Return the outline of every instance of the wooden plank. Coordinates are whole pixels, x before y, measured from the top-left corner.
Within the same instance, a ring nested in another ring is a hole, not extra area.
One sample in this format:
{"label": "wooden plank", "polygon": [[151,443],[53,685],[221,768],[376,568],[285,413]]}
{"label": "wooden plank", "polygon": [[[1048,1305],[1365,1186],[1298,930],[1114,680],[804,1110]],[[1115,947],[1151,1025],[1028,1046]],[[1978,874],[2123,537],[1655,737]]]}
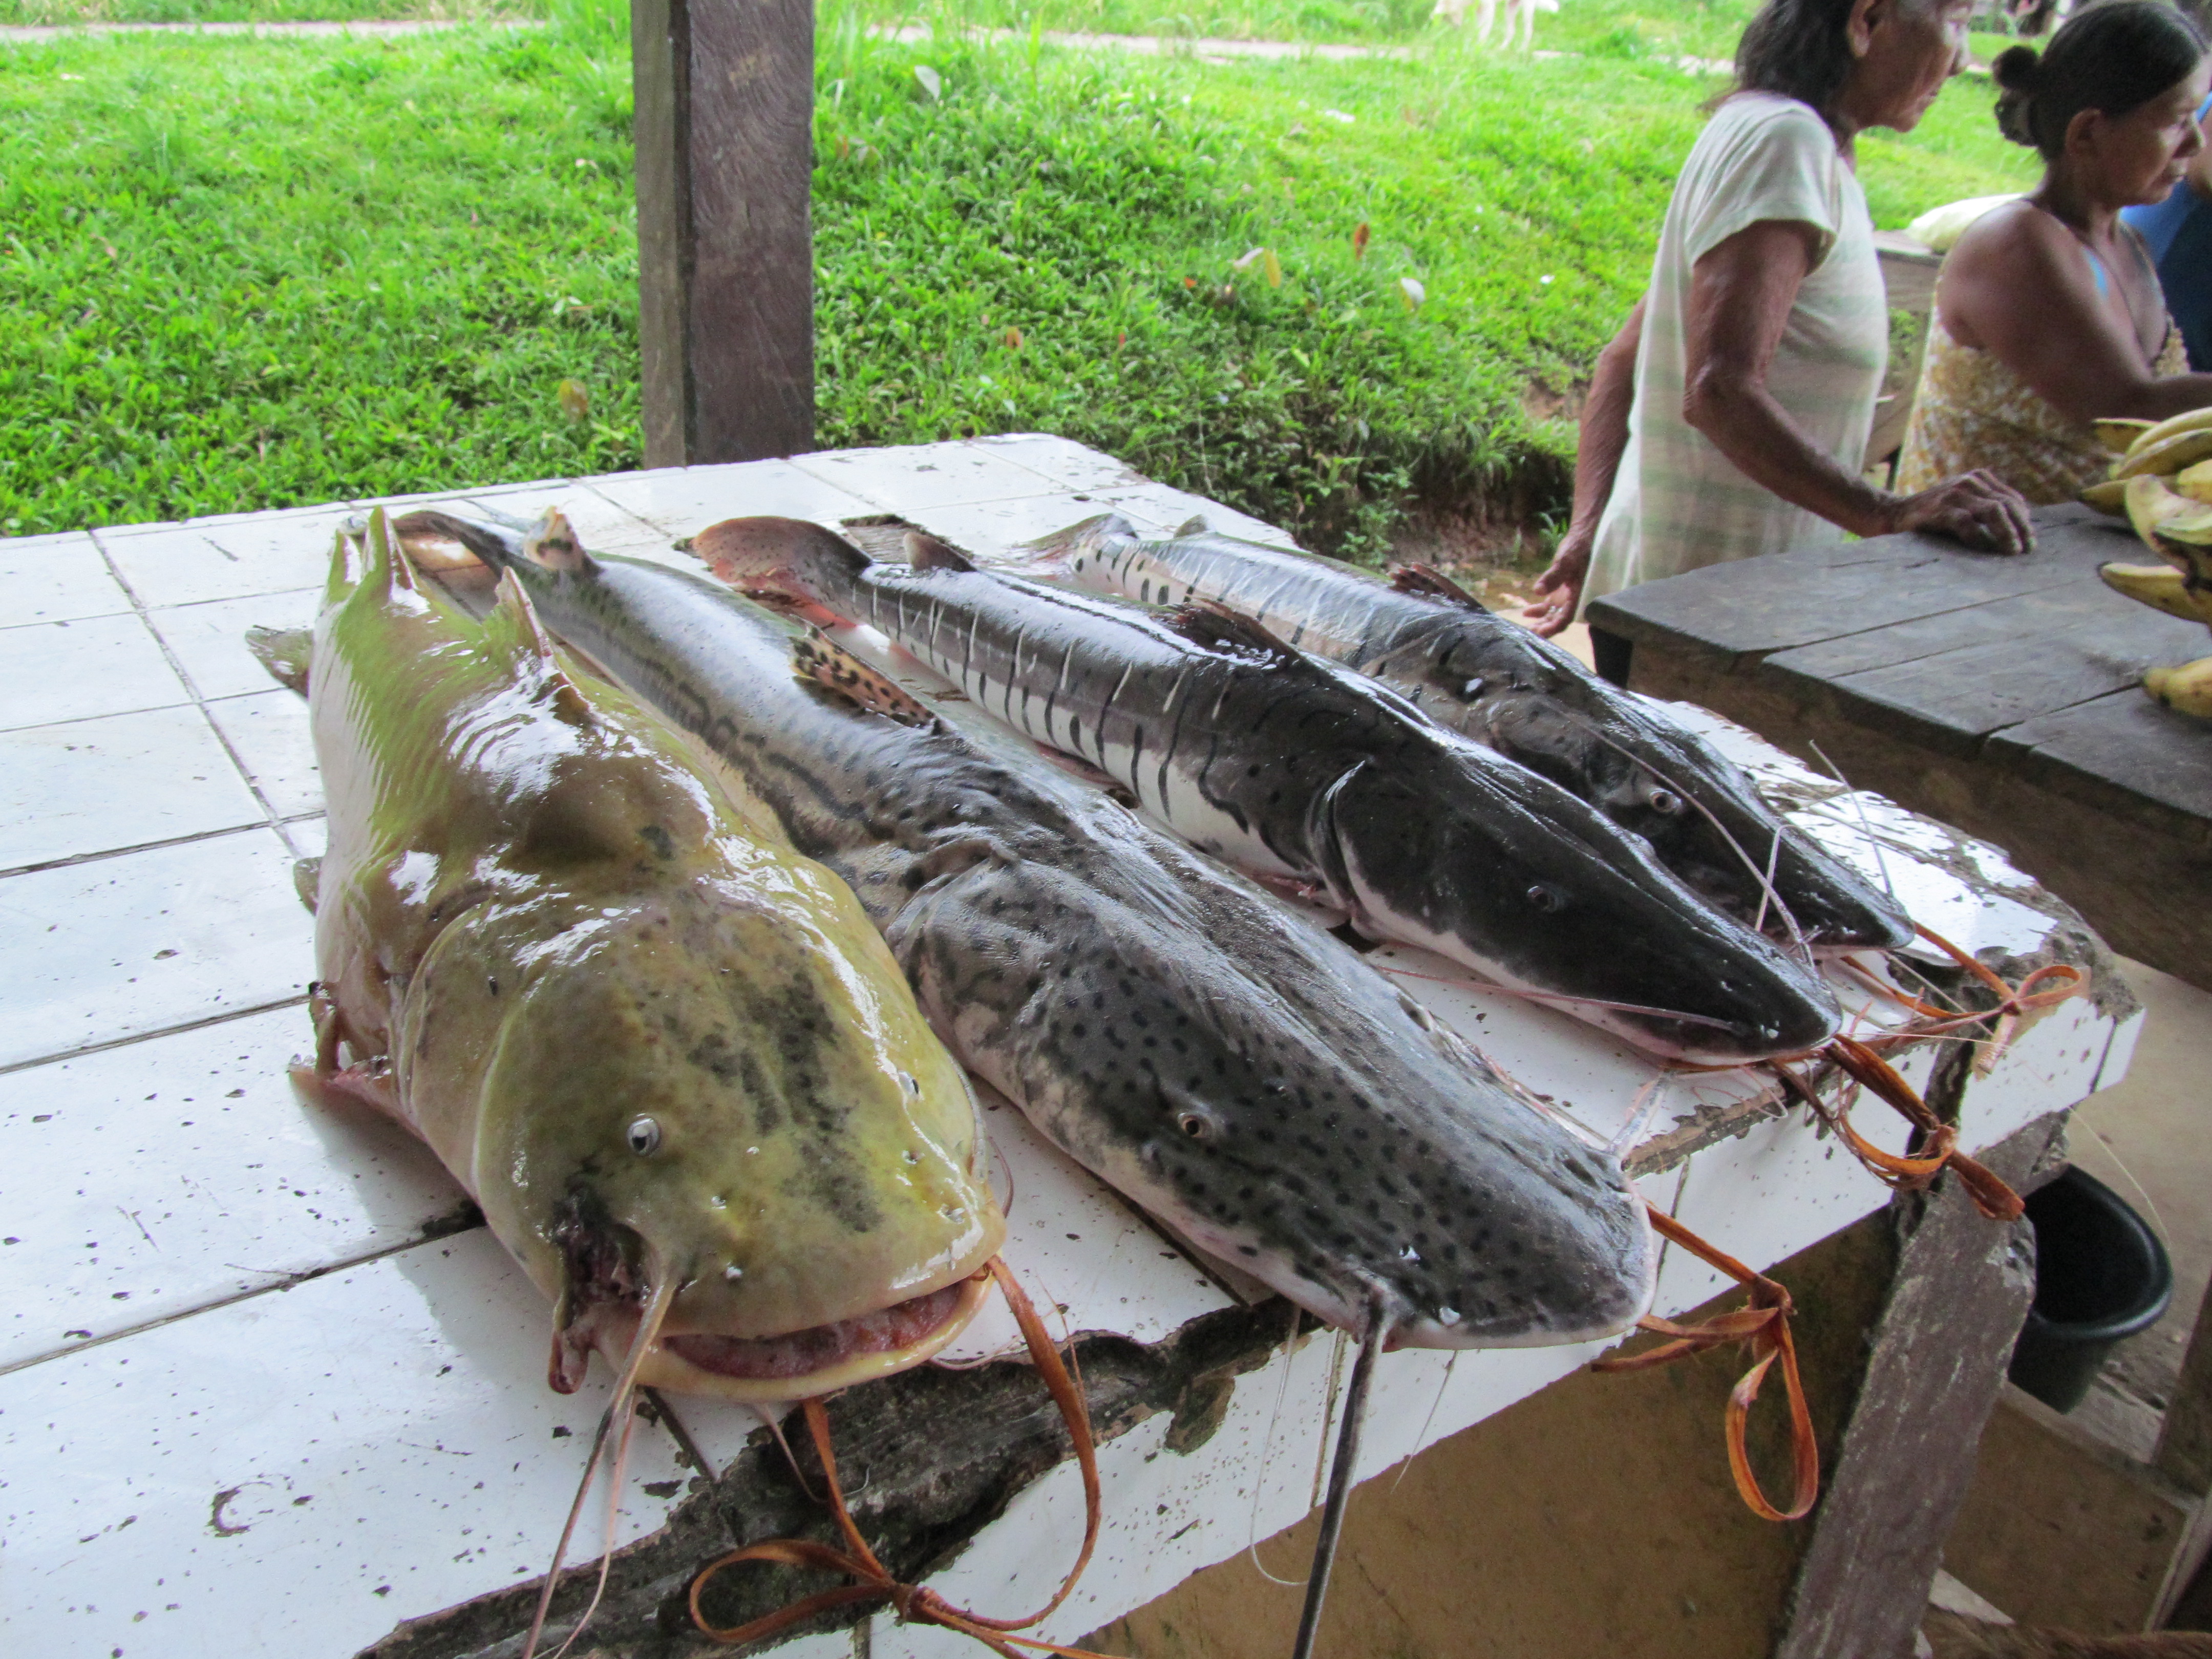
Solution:
{"label": "wooden plank", "polygon": [[813,12],[809,0],[750,0],[738,6],[706,0],[634,0],[632,10],[640,262],[640,330],[646,465],[654,467],[756,459],[797,453],[813,447],[811,191]]}
{"label": "wooden plank", "polygon": [[1942,256],[1900,232],[1876,232],[1874,238],[1889,307],[1925,316],[1932,307]]}
{"label": "wooden plank", "polygon": [[[1945,1542],[1975,1474],[1962,1449],[1977,1443],[2002,1388],[2011,1349],[2034,1292],[2033,1231],[2026,1220],[1996,1224],[1980,1214],[1954,1180],[1929,1194],[1900,1196],[1892,1207],[1899,1237],[1896,1273],[1877,1324],[1859,1391],[1807,1545],[1774,1659],[1856,1659],[1909,1652]],[[2063,1115],[2031,1124],[1984,1156],[1992,1169],[2015,1183],[2030,1184],[2037,1166],[2063,1162]]]}
{"label": "wooden plank", "polygon": [[[1990,761],[2028,780],[2200,847],[2212,847],[2212,726],[2166,708],[2133,684],[2105,697],[2027,720],[1991,734],[1988,751]],[[2212,652],[2212,641],[2200,637],[2195,648]]]}

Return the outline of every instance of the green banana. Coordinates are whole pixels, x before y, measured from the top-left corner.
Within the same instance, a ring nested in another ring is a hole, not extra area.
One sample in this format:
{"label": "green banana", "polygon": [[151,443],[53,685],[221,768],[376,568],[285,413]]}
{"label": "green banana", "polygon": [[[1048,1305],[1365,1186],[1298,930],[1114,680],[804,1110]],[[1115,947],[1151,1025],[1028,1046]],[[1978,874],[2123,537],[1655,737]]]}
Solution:
{"label": "green banana", "polygon": [[2132,446],[2150,429],[2154,422],[2142,419],[2114,417],[2097,420],[2092,423],[2096,437],[2116,456],[2124,456]]}
{"label": "green banana", "polygon": [[2136,443],[2113,469],[2114,477],[2130,478],[2146,476],[2170,476],[2212,455],[2212,422],[2160,437],[2155,435],[2160,428],[2154,428]]}
{"label": "green banana", "polygon": [[2174,486],[2183,494],[2197,501],[2212,503],[2212,459],[2191,465],[2180,471],[2173,480]]}
{"label": "green banana", "polygon": [[2116,515],[2124,515],[2126,511],[2127,480],[2108,479],[2089,486],[2080,493],[2079,500],[2100,511]]}
{"label": "green banana", "polygon": [[2212,429],[2212,405],[2186,411],[2167,418],[2148,427],[2133,444],[2130,453],[2157,444],[2177,435],[2204,429]]}

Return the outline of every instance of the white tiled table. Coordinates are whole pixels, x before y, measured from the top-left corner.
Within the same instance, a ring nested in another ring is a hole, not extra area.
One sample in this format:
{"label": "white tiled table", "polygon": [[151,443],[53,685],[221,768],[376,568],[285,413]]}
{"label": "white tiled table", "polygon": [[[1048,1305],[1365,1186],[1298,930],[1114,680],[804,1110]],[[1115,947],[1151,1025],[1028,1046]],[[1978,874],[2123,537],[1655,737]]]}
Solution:
{"label": "white tiled table", "polygon": [[[608,1382],[563,1400],[544,1386],[547,1308],[481,1228],[458,1231],[462,1194],[422,1149],[386,1124],[295,1103],[282,1067],[306,1043],[312,921],[294,896],[289,865],[319,848],[319,792],[301,706],[270,685],[241,643],[247,625],[307,623],[343,506],[0,542],[0,1632],[13,1654],[173,1656],[345,1655],[414,1618],[541,1571]],[[1203,512],[1218,529],[1279,541],[1279,532],[1057,438],[1018,437],[522,485],[444,498],[525,512],[557,503],[597,550],[687,562],[669,541],[739,512],[838,519],[896,511],[982,556],[1109,508],[1159,532]],[[1312,1340],[1237,1387],[1224,1427],[1190,1456],[1155,1457],[1168,1419],[1157,1416],[1102,1449],[1109,1528],[1083,1588],[1042,1633],[1071,1641],[1301,1516],[1315,1499],[1315,1445],[1328,1431],[1334,1345]],[[1796,1113],[1715,1135],[1699,1114],[1753,1097],[1746,1080],[1712,1075],[1665,1083],[1650,1137],[1698,1148],[1645,1182],[1654,1200],[1754,1266],[1777,1261],[1881,1205],[1887,1193]],[[1017,1188],[1006,1259],[1079,1328],[1156,1341],[1230,1298],[1006,1109],[990,1117]],[[1803,821],[1848,856],[1881,865],[1919,917],[1971,948],[2032,949],[2050,927],[2023,878],[1946,830],[1868,797],[1818,806]],[[1581,1024],[1474,988],[1435,959],[1386,949],[1372,957],[1535,1092],[1600,1133],[1615,1133],[1653,1068]],[[1500,1410],[1585,1362],[1589,1346],[1463,1356],[1398,1353],[1380,1367],[1362,1475]],[[2117,1079],[2136,1033],[2079,999],[2034,1026],[1968,1095],[1967,1144],[1981,1147]],[[957,1603],[1001,1610],[1039,1603],[1071,1558],[1081,1519],[1071,1467],[1031,1486],[934,1584]],[[659,1527],[687,1474],[665,1433],[641,1431],[618,1542]],[[679,1401],[690,1434],[719,1468],[755,1426],[750,1413]],[[1675,1253],[1662,1270],[1661,1310],[1687,1310],[1722,1288],[1715,1274]],[[953,1651],[957,1638],[877,1621],[875,1653]],[[994,1310],[962,1340],[968,1356],[1010,1346],[1012,1321]],[[1805,781],[1775,750],[1721,728],[1741,759]],[[1869,1109],[1861,1127],[1894,1151],[1903,1127]],[[797,1644],[808,1659],[848,1650],[842,1635]]]}

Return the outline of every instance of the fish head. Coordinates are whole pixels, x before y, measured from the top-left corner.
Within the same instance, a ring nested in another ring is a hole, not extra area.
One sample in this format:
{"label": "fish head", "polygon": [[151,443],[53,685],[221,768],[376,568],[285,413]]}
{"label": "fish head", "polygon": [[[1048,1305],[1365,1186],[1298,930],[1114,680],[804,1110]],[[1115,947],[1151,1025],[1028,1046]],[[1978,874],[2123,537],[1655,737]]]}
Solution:
{"label": "fish head", "polygon": [[[923,895],[933,915],[907,955],[925,1006],[939,1006],[957,1026],[956,1047],[1066,1152],[1196,1243],[1341,1328],[1363,1332],[1379,1310],[1396,1346],[1469,1346],[1553,1344],[1617,1334],[1649,1305],[1655,1257],[1644,1210],[1617,1162],[1523,1103],[1338,941],[1273,909],[1249,889],[1192,915],[1193,895],[1223,890],[1221,880],[1148,890],[1132,859],[1111,872],[988,860]],[[1147,854],[1170,866],[1188,856],[1156,846]]]}
{"label": "fish head", "polygon": [[1484,749],[1455,741],[1438,758],[1459,771],[1461,811],[1438,811],[1414,768],[1362,767],[1328,798],[1327,835],[1351,891],[1379,932],[1473,964],[1504,985],[1542,994],[1645,1050],[1696,1064],[1729,1065],[1817,1048],[1836,1032],[1841,1014],[1832,992],[1812,965],[1700,900],[1656,859],[1649,844],[1547,780]]}
{"label": "fish head", "polygon": [[[641,1376],[647,1383],[754,1401],[797,1399],[914,1364],[955,1335],[984,1297],[983,1270],[1005,1231],[982,1172],[984,1146],[970,1086],[909,1001],[878,994],[897,974],[873,933],[827,951],[813,924],[747,891],[701,881],[550,918],[486,903],[441,935],[417,997],[413,1042],[430,1045],[483,1045],[472,1143],[463,1163],[492,1229],[557,1303],[554,1384],[574,1387],[594,1347],[619,1368],[650,1289],[672,1281],[678,1288]],[[852,957],[880,956],[881,974],[854,973]]]}

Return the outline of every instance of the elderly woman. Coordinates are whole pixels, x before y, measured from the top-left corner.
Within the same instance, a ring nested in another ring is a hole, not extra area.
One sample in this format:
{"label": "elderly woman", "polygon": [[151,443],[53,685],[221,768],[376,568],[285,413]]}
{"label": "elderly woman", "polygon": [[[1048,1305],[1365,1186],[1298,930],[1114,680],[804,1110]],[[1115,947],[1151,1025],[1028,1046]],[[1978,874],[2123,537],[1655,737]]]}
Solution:
{"label": "elderly woman", "polygon": [[2037,148],[2046,163],[2043,182],[2027,198],[1984,215],[1957,243],[1942,270],[1919,392],[1899,465],[1904,489],[1969,465],[1990,469],[2036,503],[2063,501],[2105,476],[2112,458],[2090,426],[2100,417],[2160,418],[2212,403],[2212,375],[2187,373],[2184,337],[2168,316],[2154,260],[2141,234],[2120,220],[2122,209],[2166,201],[2205,144],[2195,116],[2212,80],[2203,40],[2182,14],[2151,0],[2118,0],[2078,15],[2059,29],[2044,54],[2014,46],[1996,60],[1998,125],[2009,139]]}
{"label": "elderly woman", "polygon": [[1981,550],[2020,553],[2031,544],[2025,502],[1990,476],[1973,472],[1903,496],[1870,486],[1859,475],[1887,353],[1887,308],[1867,208],[1854,169],[1855,136],[1870,126],[1910,131],[1963,63],[1970,0],[1768,0],[1739,45],[1736,89],[1721,103],[1683,167],[1662,228],[1650,290],[1600,359],[1582,422],[1573,518],[1530,615],[1540,633],[1559,633],[1589,598],[1709,564],[1834,540],[1838,529],[1866,535],[1921,528],[1946,532]]}

